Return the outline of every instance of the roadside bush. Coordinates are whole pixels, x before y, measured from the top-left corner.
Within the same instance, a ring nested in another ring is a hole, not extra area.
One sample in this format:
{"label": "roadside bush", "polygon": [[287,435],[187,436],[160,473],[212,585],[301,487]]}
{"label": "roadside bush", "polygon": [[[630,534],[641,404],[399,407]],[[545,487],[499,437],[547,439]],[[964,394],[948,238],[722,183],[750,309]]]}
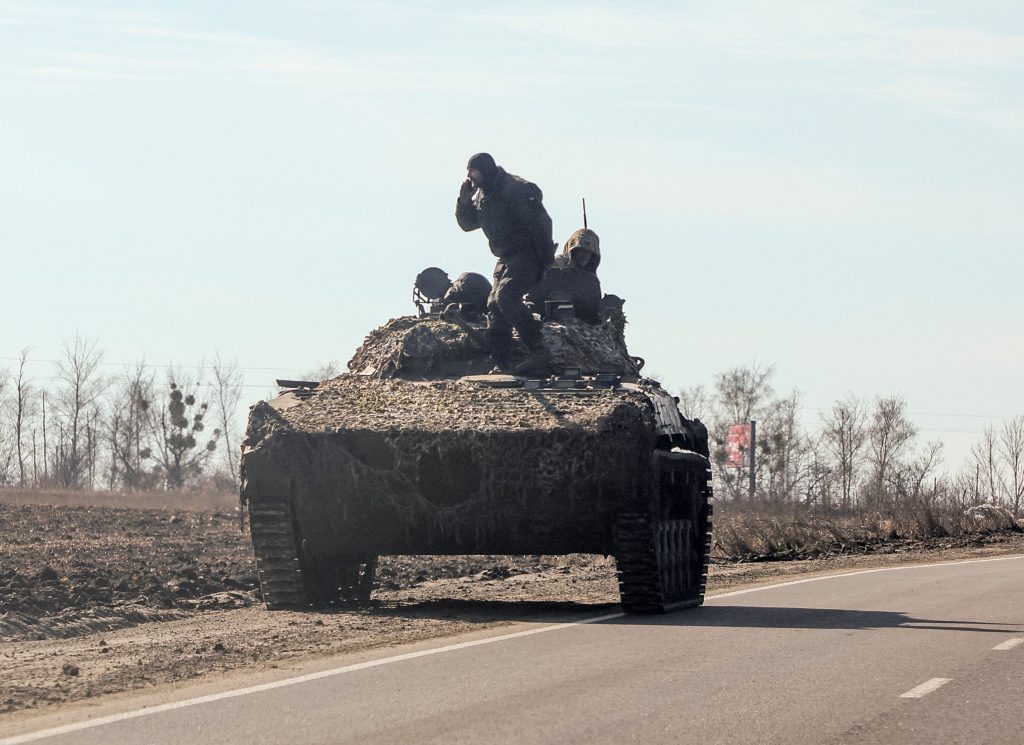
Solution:
{"label": "roadside bush", "polygon": [[779,560],[884,549],[885,544],[900,541],[923,541],[931,539],[958,538],[987,535],[995,532],[1020,530],[1012,521],[998,520],[984,513],[981,518],[957,509],[944,509],[921,505],[883,511],[826,512],[798,505],[731,505],[718,506],[715,520],[713,554],[721,559],[737,561]]}

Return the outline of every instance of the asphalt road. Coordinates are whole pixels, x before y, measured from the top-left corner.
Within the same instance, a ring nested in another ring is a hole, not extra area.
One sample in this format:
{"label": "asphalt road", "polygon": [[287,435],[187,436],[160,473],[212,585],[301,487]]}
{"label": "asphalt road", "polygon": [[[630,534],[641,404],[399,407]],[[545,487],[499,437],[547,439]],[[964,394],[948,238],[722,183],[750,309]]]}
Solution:
{"label": "asphalt road", "polygon": [[592,622],[530,627],[514,633],[360,662],[349,659],[305,676],[194,698],[106,716],[98,709],[87,723],[0,739],[0,745],[35,742],[51,744],[292,743],[335,745],[339,743],[838,743],[957,743],[1022,745],[1024,737],[1024,556],[993,560],[881,570],[792,582],[712,597],[703,608],[660,617],[609,616]]}

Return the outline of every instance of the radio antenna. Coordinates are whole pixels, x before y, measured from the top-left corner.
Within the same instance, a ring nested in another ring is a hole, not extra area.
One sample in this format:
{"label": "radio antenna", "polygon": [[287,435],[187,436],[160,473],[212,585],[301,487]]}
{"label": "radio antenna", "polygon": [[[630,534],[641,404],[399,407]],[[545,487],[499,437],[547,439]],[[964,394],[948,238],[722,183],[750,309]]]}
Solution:
{"label": "radio antenna", "polygon": [[588,229],[587,218],[586,206],[586,202],[585,198],[582,198],[583,218],[584,225],[584,229]]}

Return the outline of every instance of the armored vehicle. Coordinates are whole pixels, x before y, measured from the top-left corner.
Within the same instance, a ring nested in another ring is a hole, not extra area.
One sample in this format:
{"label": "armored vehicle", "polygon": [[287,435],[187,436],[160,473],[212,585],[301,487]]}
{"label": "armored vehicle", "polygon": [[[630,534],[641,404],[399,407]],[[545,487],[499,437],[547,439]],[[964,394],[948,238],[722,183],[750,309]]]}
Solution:
{"label": "armored vehicle", "polygon": [[[623,607],[628,612],[660,612],[702,604],[711,538],[711,491],[706,428],[680,414],[676,399],[640,372],[644,361],[626,352],[622,301],[607,295],[600,305],[575,296],[572,288],[592,285],[592,277],[573,276],[577,269],[550,269],[547,294],[535,301],[551,363],[550,376],[524,376],[493,369],[480,323],[466,320],[479,315],[444,301],[448,276],[433,268],[416,279],[417,315],[396,318],[370,334],[349,363],[349,372],[327,381],[278,381],[284,392],[252,407],[243,449],[241,499],[247,512],[264,600],[269,609],[294,608],[369,598],[379,555],[599,553],[615,557]],[[576,317],[576,306],[586,307],[586,321]]]}

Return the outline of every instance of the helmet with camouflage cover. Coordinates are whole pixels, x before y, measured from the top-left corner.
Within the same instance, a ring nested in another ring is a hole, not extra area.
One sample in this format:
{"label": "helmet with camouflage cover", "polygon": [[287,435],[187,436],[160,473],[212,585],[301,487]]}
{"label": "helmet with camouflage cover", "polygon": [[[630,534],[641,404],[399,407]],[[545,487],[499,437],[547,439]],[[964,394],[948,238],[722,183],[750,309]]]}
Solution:
{"label": "helmet with camouflage cover", "polygon": [[584,228],[576,231],[571,235],[564,245],[560,263],[564,266],[585,269],[595,273],[600,262],[600,241],[598,235],[592,230]]}

